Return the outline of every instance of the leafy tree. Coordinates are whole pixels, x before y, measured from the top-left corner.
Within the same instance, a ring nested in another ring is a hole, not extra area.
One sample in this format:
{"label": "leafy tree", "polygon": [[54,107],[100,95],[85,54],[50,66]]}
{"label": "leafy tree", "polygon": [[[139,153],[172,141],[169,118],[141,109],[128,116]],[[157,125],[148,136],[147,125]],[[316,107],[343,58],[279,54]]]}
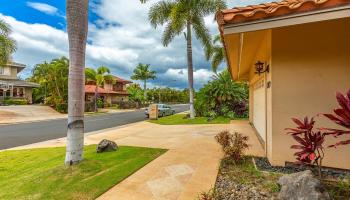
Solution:
{"label": "leafy tree", "polygon": [[153,102],[172,103],[184,103],[188,102],[189,94],[188,90],[178,90],[170,88],[154,88],[147,91],[148,95],[147,93],[148,99],[148,101]]}
{"label": "leafy tree", "polygon": [[212,81],[208,82],[197,94],[196,103],[196,108],[200,116],[215,117],[219,115],[228,117],[232,118],[241,117],[247,117],[248,113],[248,108],[247,104],[248,100],[248,87],[246,83],[242,83],[234,82],[231,78],[230,73],[226,70],[221,73],[214,76]]}
{"label": "leafy tree", "polygon": [[139,104],[143,101],[144,101],[143,91],[139,84],[132,84],[128,86],[127,89],[128,94],[130,95],[129,98],[130,101],[136,102],[137,106],[135,107],[139,108]]}
{"label": "leafy tree", "polygon": [[[28,79],[33,82],[40,84],[40,88],[34,89],[33,94],[35,102],[45,102],[45,103],[53,106],[61,112],[66,112],[65,107],[68,107],[62,104],[67,104],[68,98],[68,81],[69,61],[66,57],[62,57],[57,59],[53,59],[50,63],[46,62],[36,65],[32,71],[32,75]],[[62,110],[59,109],[62,108]]]}
{"label": "leafy tree", "polygon": [[67,28],[69,44],[69,56],[70,62],[69,71],[68,104],[67,143],[65,163],[67,165],[77,164],[83,160],[84,134],[84,101],[85,93],[84,89],[85,85],[84,75],[85,61],[86,45],[88,29],[88,8],[89,0],[67,0],[66,3]]}
{"label": "leafy tree", "polygon": [[101,66],[95,70],[91,68],[86,68],[85,71],[85,76],[86,82],[94,82],[96,86],[95,91],[94,103],[95,105],[94,111],[97,112],[98,110],[97,100],[98,98],[98,87],[102,87],[106,82],[114,84],[115,82],[114,78],[113,77],[110,73],[110,69],[108,67],[104,66]]}
{"label": "leafy tree", "polygon": [[149,64],[143,64],[139,63],[137,67],[134,69],[133,74],[131,77],[131,79],[136,80],[142,80],[144,85],[144,99],[147,99],[147,80],[152,79],[154,80],[156,77],[156,73],[157,72],[149,70],[150,66]]}
{"label": "leafy tree", "polygon": [[211,60],[211,63],[213,71],[216,73],[219,66],[222,63],[226,60],[225,54],[225,50],[222,44],[221,38],[220,35],[217,35],[213,40],[213,45],[212,45],[207,48],[206,49],[206,56],[208,60]]}
{"label": "leafy tree", "polygon": [[187,42],[187,52],[188,74],[188,80],[190,95],[190,114],[191,118],[195,118],[194,101],[193,76],[192,42],[192,31],[193,29],[197,38],[205,47],[211,46],[211,41],[209,31],[205,26],[204,17],[208,15],[212,14],[221,9],[226,8],[226,3],[222,0],[162,0],[152,6],[149,12],[149,19],[152,25],[156,28],[160,25],[165,25],[165,28],[162,39],[163,46],[168,46],[171,41],[173,41],[174,37],[180,35],[184,32],[185,38]]}
{"label": "leafy tree", "polygon": [[8,62],[11,55],[13,53],[16,51],[16,42],[9,36],[11,33],[11,28],[9,24],[2,20],[0,20],[0,65],[3,65],[7,63]]}

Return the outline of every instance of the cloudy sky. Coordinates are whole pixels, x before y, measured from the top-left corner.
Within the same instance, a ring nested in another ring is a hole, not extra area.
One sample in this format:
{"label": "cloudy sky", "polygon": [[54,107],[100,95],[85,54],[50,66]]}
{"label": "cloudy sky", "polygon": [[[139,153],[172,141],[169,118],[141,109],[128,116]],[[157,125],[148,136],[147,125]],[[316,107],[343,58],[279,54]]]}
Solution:
{"label": "cloudy sky", "polygon": [[[86,66],[96,68],[102,65],[108,66],[115,75],[128,79],[137,64],[144,63],[151,64],[151,68],[157,71],[157,79],[150,83],[150,87],[167,86],[181,88],[187,87],[186,51],[184,38],[179,35],[167,48],[161,45],[162,28],[155,29],[150,26],[147,17],[148,10],[152,4],[159,0],[153,0],[146,4],[140,4],[139,0],[90,0],[89,25],[88,41],[86,59]],[[19,48],[13,56],[14,60],[27,65],[27,69],[20,75],[25,79],[30,73],[33,65],[62,56],[68,56],[68,43],[66,31],[65,0],[35,0],[31,1],[21,0],[0,0],[0,17],[12,26],[13,32],[12,36],[17,42]],[[193,49],[195,70],[194,75],[195,87],[199,88],[210,79],[212,75],[210,63],[205,60],[202,47],[199,42],[195,40]],[[240,6],[265,2],[268,0],[227,0],[229,7]],[[212,35],[218,34],[217,25],[214,21],[212,16],[208,16],[205,20]]]}

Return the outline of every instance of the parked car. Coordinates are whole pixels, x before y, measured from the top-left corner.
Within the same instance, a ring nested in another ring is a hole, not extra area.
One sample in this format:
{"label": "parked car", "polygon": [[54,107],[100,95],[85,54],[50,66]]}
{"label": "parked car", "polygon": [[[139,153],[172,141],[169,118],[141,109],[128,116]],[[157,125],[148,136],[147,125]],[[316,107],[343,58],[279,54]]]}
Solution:
{"label": "parked car", "polygon": [[[163,104],[157,104],[158,106],[158,117],[163,117],[167,116],[176,114],[175,113],[175,110],[170,107],[169,105]],[[146,108],[145,110],[145,114],[148,119],[149,117],[149,108]]]}

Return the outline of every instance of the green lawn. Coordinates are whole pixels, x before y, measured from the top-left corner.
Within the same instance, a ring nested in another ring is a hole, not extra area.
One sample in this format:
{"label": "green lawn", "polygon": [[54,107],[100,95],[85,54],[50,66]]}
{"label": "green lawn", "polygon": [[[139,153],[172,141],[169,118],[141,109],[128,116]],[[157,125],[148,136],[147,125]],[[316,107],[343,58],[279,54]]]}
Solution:
{"label": "green lawn", "polygon": [[211,121],[206,120],[209,118],[205,117],[197,117],[194,119],[182,119],[187,115],[185,114],[175,114],[177,115],[173,115],[165,117],[160,118],[157,120],[149,120],[149,122],[158,124],[163,125],[172,125],[191,124],[226,124],[230,123],[230,119],[228,118],[222,117],[218,117]]}
{"label": "green lawn", "polygon": [[120,147],[119,151],[99,154],[95,153],[96,145],[85,146],[84,156],[84,160],[80,165],[69,167],[64,166],[65,148],[53,148],[26,150],[0,152],[0,200],[27,199],[94,199],[99,196],[118,183],[139,169],[165,152],[167,150],[136,147]]}

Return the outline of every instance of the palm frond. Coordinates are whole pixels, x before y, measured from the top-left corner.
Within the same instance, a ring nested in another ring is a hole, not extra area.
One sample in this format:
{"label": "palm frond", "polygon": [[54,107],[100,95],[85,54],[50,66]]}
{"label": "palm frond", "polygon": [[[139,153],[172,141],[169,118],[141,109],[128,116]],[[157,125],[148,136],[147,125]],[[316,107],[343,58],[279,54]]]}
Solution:
{"label": "palm frond", "polygon": [[158,25],[162,25],[164,24],[168,21],[170,20],[171,11],[175,5],[175,2],[168,0],[164,1],[161,1],[155,4],[150,8],[148,16],[151,24],[155,29]]}
{"label": "palm frond", "polygon": [[205,48],[209,48],[210,49],[212,45],[211,41],[211,37],[210,33],[208,29],[205,25],[204,19],[200,16],[196,15],[192,18],[192,23],[194,31],[198,40],[200,41]]}

